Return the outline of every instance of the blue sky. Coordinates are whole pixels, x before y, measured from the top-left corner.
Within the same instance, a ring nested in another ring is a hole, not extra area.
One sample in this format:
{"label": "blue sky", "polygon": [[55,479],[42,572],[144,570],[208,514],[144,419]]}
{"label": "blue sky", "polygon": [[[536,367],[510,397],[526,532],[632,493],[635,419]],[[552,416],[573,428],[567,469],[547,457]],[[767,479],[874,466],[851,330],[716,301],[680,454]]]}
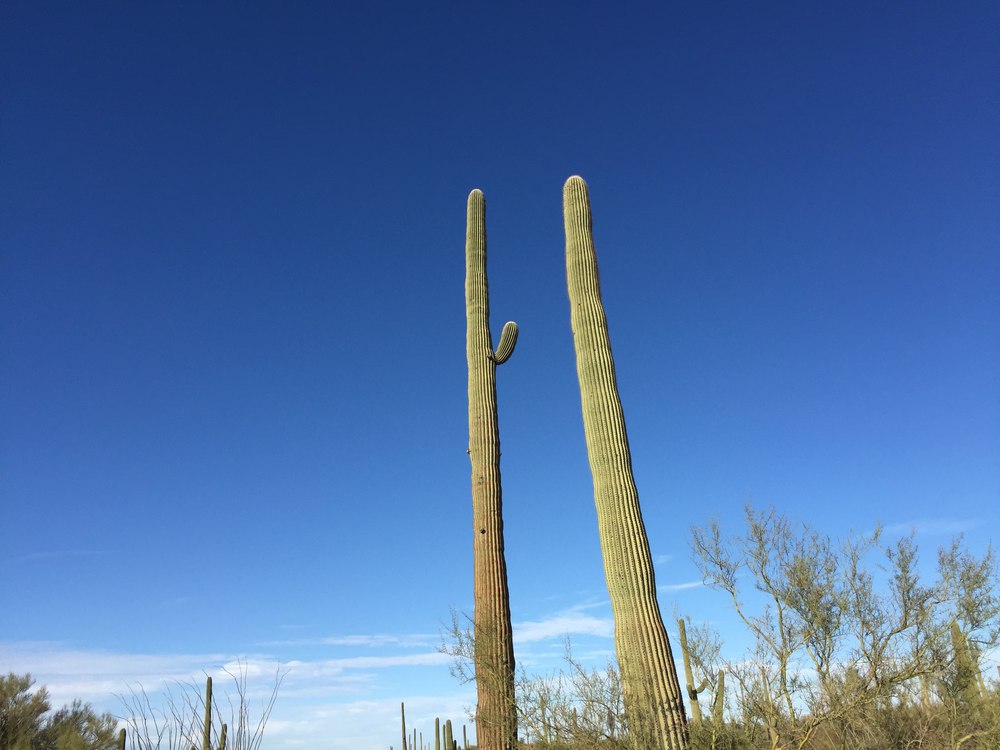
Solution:
{"label": "blue sky", "polygon": [[507,556],[518,659],[541,670],[561,653],[564,632],[596,663],[613,649],[579,407],[565,284],[561,184],[574,173],[589,181],[604,296],[637,479],[666,615],[675,609],[724,621],[724,600],[700,587],[688,553],[689,527],[719,516],[734,530],[748,499],[838,535],[876,525],[916,529],[928,558],[957,531],[982,551],[997,528],[1000,481],[1000,82],[1000,11],[994,3],[569,4],[213,3],[10,3],[1,12],[0,273],[0,670],[31,671],[62,701],[78,696],[114,710],[124,683],[190,679],[244,656],[262,676],[289,667],[266,747],[376,748],[397,744],[398,701],[427,733],[435,715],[459,719],[473,692],[453,680],[437,647],[450,608],[471,609],[471,523],[464,340],[464,216],[470,189],[486,193],[493,334],[510,318],[521,325],[518,349],[498,375]]}

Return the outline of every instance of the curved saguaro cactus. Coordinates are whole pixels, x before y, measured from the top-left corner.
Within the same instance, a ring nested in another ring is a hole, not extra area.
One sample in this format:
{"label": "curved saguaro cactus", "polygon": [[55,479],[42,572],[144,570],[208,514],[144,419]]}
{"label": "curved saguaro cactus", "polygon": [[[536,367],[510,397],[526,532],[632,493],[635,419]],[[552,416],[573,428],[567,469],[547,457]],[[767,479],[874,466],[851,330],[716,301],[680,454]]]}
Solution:
{"label": "curved saguaro cactus", "polygon": [[567,274],[572,326],[588,456],[591,469],[604,567],[615,623],[615,643],[621,676],[626,715],[631,730],[644,747],[677,750],[687,746],[687,732],[684,708],[671,650],[657,600],[652,561],[634,481],[625,423],[619,396],[606,319],[601,299],[588,191],[584,180],[572,176],[563,187]]}
{"label": "curved saguaro cactus", "polygon": [[513,750],[516,744],[516,709],[514,693],[514,659],[503,533],[499,435],[496,396],[496,366],[506,361],[514,350],[518,331],[516,323],[505,323],[497,350],[493,350],[489,324],[489,308],[486,260],[485,203],[482,191],[473,190],[468,197],[466,247],[466,296],[469,420],[469,453],[472,469],[472,492],[474,535],[474,655],[478,702],[476,719],[478,744],[482,750]]}

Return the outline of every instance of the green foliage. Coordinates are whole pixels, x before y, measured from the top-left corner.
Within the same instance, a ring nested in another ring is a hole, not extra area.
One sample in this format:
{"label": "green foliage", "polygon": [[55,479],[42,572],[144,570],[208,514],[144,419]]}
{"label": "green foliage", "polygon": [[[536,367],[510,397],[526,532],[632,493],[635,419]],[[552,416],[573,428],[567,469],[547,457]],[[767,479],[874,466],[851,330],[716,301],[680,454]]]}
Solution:
{"label": "green foliage", "polygon": [[[692,549],[709,586],[724,594],[750,638],[750,649],[724,656],[720,637],[708,624],[684,618],[684,641],[692,677],[710,696],[712,717],[690,727],[691,750],[995,750],[1000,747],[1000,682],[983,674],[983,654],[996,654],[999,612],[995,608],[997,565],[991,550],[976,556],[958,540],[938,554],[936,576],[921,572],[918,548],[912,536],[888,542],[880,530],[839,541],[774,511],[747,507],[743,530],[728,536],[717,521],[693,531]],[[524,748],[543,750],[650,750],[646,737],[630,728],[623,706],[622,685],[616,664],[592,672],[572,658],[567,642],[567,668],[544,676],[518,674],[517,707]],[[473,659],[472,637],[453,615],[452,656]],[[721,608],[713,607],[713,620],[721,616]]]}
{"label": "green foliage", "polygon": [[1000,714],[997,691],[986,684],[979,655],[996,647],[1000,633],[996,562],[991,548],[980,558],[964,548],[960,539],[938,553],[938,579],[928,584],[921,579],[917,544],[912,535],[887,544],[880,529],[837,542],[809,526],[792,524],[783,514],[746,507],[744,531],[727,536],[717,521],[692,530],[692,553],[707,585],[724,595],[752,640],[747,653],[734,655],[722,665],[736,683],[729,688],[734,710],[726,727],[702,727],[692,741],[696,747],[716,747],[724,740],[742,747],[845,749],[892,748],[999,748]]}
{"label": "green foliage", "polygon": [[47,690],[43,686],[32,692],[33,682],[31,676],[10,674],[0,678],[0,750],[113,750],[118,744],[117,721],[109,714],[98,714],[88,705],[78,700],[51,713]]}

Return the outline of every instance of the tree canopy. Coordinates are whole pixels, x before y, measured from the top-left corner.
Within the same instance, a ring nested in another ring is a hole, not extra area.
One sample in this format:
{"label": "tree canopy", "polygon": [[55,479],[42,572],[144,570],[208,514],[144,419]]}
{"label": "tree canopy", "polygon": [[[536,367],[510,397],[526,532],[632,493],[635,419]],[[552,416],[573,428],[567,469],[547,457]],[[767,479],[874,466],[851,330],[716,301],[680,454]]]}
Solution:
{"label": "tree canopy", "polygon": [[48,692],[44,686],[33,690],[34,682],[30,674],[20,675],[10,673],[0,677],[0,750],[114,750],[117,737],[116,720],[110,713],[97,714],[90,705],[77,700],[53,712],[50,705]]}

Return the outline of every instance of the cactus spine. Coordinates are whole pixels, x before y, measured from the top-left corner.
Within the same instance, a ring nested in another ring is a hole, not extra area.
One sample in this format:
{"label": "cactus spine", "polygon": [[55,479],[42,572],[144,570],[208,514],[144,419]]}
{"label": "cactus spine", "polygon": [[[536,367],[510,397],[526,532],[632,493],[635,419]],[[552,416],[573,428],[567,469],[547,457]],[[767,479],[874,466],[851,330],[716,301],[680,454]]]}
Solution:
{"label": "cactus spine", "polygon": [[563,187],[567,274],[572,326],[587,448],[592,476],[604,567],[615,623],[615,644],[620,669],[626,714],[631,730],[643,747],[676,750],[687,746],[687,732],[684,708],[671,650],[657,600],[652,561],[634,480],[623,412],[619,398],[606,318],[601,300],[587,185],[580,177],[571,177]]}
{"label": "cactus spine", "polygon": [[469,453],[472,469],[472,492],[474,535],[474,655],[478,702],[476,720],[479,747],[483,750],[514,750],[516,743],[516,708],[514,694],[514,661],[507,575],[504,553],[499,436],[496,395],[496,366],[506,361],[514,350],[518,331],[516,323],[505,323],[497,350],[493,350],[489,324],[489,308],[486,260],[485,201],[481,191],[473,190],[468,197],[466,247],[466,288],[469,430]]}

